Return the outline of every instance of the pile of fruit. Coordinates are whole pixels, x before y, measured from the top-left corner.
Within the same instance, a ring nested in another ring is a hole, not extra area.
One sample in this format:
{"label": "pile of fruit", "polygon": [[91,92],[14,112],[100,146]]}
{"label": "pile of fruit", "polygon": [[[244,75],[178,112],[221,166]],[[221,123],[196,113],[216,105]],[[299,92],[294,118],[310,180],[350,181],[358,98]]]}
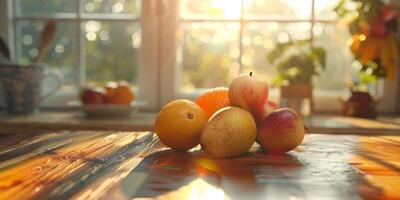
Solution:
{"label": "pile of fruit", "polygon": [[266,82],[255,77],[251,73],[242,75],[235,79],[231,84],[229,88],[216,88],[208,91],[197,98],[195,102],[183,99],[174,100],[163,107],[157,117],[155,124],[155,132],[162,143],[171,148],[178,151],[186,151],[200,144],[203,150],[212,156],[220,158],[226,158],[238,156],[248,151],[256,140],[267,152],[277,154],[289,151],[300,145],[304,137],[305,132],[303,123],[299,116],[293,110],[286,108],[278,109],[278,105],[268,99],[269,89]]}
{"label": "pile of fruit", "polygon": [[83,87],[80,93],[80,98],[82,103],[86,105],[91,104],[107,104],[126,105],[130,105],[134,98],[134,94],[129,83],[125,81],[119,81],[118,83],[114,82],[108,82],[105,86],[101,87],[94,83],[90,83]]}

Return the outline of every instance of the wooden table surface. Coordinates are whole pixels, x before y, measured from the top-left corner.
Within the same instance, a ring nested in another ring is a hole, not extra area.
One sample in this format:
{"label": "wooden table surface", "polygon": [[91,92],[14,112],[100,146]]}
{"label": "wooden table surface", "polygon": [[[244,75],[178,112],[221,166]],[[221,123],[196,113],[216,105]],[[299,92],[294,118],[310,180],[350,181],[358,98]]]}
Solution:
{"label": "wooden table surface", "polygon": [[[102,130],[135,131],[152,131],[156,115],[156,113],[144,112],[134,112],[129,117],[121,118],[88,118],[78,111],[44,111],[42,112],[26,115],[13,115],[0,114],[0,135],[5,134],[13,134],[22,130],[31,129],[67,130]],[[313,115],[303,119],[306,125],[313,133],[336,134],[353,134],[390,135],[400,134],[400,116],[382,116],[376,120],[364,119],[330,115]]]}
{"label": "wooden table surface", "polygon": [[0,199],[148,199],[291,199],[400,199],[400,136],[373,136],[308,134],[300,147],[284,155],[278,156],[268,155],[255,144],[250,152],[240,157],[229,159],[213,159],[197,148],[187,153],[176,153],[164,147],[151,132],[73,131],[36,131],[32,130],[18,135],[0,135]]}

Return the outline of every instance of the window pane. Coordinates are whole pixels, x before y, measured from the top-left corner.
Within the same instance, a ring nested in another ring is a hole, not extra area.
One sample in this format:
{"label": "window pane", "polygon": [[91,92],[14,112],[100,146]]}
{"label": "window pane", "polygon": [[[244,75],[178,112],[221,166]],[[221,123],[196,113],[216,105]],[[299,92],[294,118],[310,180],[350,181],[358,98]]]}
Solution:
{"label": "window pane", "polygon": [[[64,76],[64,80],[67,85],[74,85],[77,81],[77,69],[76,65],[77,61],[77,54],[76,23],[58,22],[57,27],[56,35],[54,40],[50,46],[46,55],[44,58],[43,62],[62,73]],[[40,31],[43,29],[44,21],[36,21],[22,20],[17,22],[17,36],[16,38],[18,61],[23,64],[30,64],[35,62],[38,55],[38,39]]]}
{"label": "window pane", "polygon": [[245,73],[252,71],[259,77],[264,79],[271,83],[276,74],[275,66],[267,61],[267,53],[273,50],[278,42],[287,42],[290,38],[294,40],[307,39],[310,37],[311,24],[303,22],[297,23],[288,23],[266,22],[258,23],[257,21],[252,23],[247,23],[244,29],[244,34],[242,39],[243,49],[243,53],[241,59],[243,66],[242,72]]}
{"label": "window pane", "polygon": [[84,46],[85,55],[84,55],[86,71],[86,76],[88,81],[95,81],[101,83],[113,80],[125,80],[130,82],[135,85],[137,84],[138,70],[139,49],[141,42],[141,31],[139,23],[107,22],[95,21],[91,20],[83,23],[83,36],[85,41]]}
{"label": "window pane", "polygon": [[107,1],[99,0],[83,0],[83,11],[87,13],[111,13],[115,14],[122,13],[137,15],[139,15],[141,6],[140,4],[140,0],[105,0]]}
{"label": "window pane", "polygon": [[77,4],[77,0],[17,0],[16,2],[17,14],[23,15],[36,14],[42,15],[45,14],[68,13],[74,13],[76,12]]}
{"label": "window pane", "polygon": [[334,11],[335,6],[339,3],[340,0],[328,0],[330,1],[324,0],[316,0],[315,3],[315,11],[316,19],[334,19],[336,18],[336,14]]}
{"label": "window pane", "polygon": [[241,7],[241,0],[201,0],[203,1],[195,0],[181,0],[180,7],[181,18],[222,18],[239,19],[241,10],[240,5]]}
{"label": "window pane", "polygon": [[262,19],[269,18],[274,17],[272,18],[293,19],[311,19],[312,0],[244,0],[244,14],[245,18],[251,18]]}
{"label": "window pane", "polygon": [[352,55],[348,46],[346,43],[350,36],[350,35],[346,26],[340,26],[333,24],[323,24],[317,23],[314,27],[314,35],[315,33],[314,44],[317,46],[321,46],[326,50],[327,56],[327,63],[325,71],[316,79],[315,86],[320,89],[331,90],[345,90],[347,85],[351,80],[352,69],[351,66],[353,59]]}
{"label": "window pane", "polygon": [[180,89],[187,92],[192,91],[197,88],[207,88],[221,86],[228,86],[233,77],[234,77],[238,74],[239,66],[238,62],[239,52],[238,39],[239,23],[229,23],[207,22],[205,23],[186,23],[182,25],[180,35],[180,46],[178,50],[178,56],[177,60],[180,74]]}

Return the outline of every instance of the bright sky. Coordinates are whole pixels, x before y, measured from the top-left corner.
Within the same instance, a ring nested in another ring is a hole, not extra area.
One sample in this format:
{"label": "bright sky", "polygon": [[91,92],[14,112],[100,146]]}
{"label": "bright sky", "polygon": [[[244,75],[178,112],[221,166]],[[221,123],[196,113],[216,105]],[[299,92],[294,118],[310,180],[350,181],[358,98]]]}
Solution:
{"label": "bright sky", "polygon": [[[240,17],[240,13],[241,9],[240,8],[241,0],[214,0],[211,5],[212,7],[220,9],[224,11],[224,17],[229,18],[236,18]],[[311,4],[311,0],[280,0],[287,2],[287,4],[295,10],[297,14],[296,16],[298,16],[302,18],[306,18],[310,16],[311,9],[310,8]],[[320,11],[328,6],[328,5],[332,4],[336,4],[337,2],[336,0],[332,1],[328,1],[325,0],[321,1],[316,1],[315,6],[315,10],[316,12]],[[273,3],[272,0],[271,3]]]}

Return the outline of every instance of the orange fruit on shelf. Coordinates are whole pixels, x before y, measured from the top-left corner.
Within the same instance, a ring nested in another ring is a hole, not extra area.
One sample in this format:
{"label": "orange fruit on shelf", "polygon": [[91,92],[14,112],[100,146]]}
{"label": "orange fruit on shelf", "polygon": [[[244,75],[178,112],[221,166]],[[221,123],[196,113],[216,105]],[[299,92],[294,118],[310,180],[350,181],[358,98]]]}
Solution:
{"label": "orange fruit on shelf", "polygon": [[110,103],[111,102],[111,98],[115,90],[118,86],[118,84],[116,82],[112,81],[108,82],[107,82],[106,86],[104,88],[106,91],[106,98],[105,98],[107,103]]}
{"label": "orange fruit on shelf", "polygon": [[229,88],[225,87],[219,87],[211,89],[210,89],[198,97],[195,101],[204,111],[208,119],[209,118],[215,113],[215,112],[224,107],[226,107],[230,105],[229,96],[228,94]]}
{"label": "orange fruit on shelf", "polygon": [[183,99],[178,99],[171,102],[164,106],[158,114],[155,123],[155,131],[158,137],[162,143],[171,148],[178,151],[186,151],[198,145],[200,141],[200,135],[207,121],[204,111],[195,103],[191,101]]}
{"label": "orange fruit on shelf", "polygon": [[130,84],[124,81],[120,82],[119,82],[117,87],[112,91],[108,99],[108,103],[114,104],[127,105],[131,104],[134,98],[134,95],[131,89],[131,88]]}

